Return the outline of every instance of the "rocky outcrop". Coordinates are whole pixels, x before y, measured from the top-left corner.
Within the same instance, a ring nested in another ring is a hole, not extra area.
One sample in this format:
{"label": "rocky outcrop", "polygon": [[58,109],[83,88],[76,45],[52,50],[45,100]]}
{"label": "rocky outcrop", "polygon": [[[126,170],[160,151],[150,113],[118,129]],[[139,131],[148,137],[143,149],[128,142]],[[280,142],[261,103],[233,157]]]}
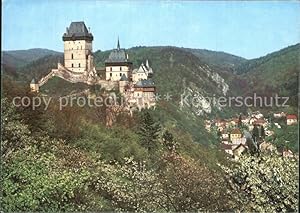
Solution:
{"label": "rocky outcrop", "polygon": [[216,83],[217,83],[219,89],[220,88],[222,91],[223,95],[226,95],[229,89],[229,85],[225,82],[224,78],[223,78],[217,73],[212,71],[212,69],[207,65],[199,67],[201,69],[205,71],[208,77]]}

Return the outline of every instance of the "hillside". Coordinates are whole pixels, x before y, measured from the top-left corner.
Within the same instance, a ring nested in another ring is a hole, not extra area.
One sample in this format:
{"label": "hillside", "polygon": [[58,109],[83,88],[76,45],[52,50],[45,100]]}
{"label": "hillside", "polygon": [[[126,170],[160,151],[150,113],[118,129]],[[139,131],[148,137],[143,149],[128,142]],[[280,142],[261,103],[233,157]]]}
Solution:
{"label": "hillside", "polygon": [[298,81],[298,77],[300,70],[300,43],[283,49],[278,51],[256,59],[249,60],[243,63],[236,68],[236,71],[242,78],[247,80],[249,84],[249,92],[255,92],[266,95],[271,95],[276,93],[282,96],[287,96],[291,97],[291,104],[297,106]]}
{"label": "hillside", "polygon": [[181,48],[184,50],[192,53],[196,56],[202,61],[207,63],[211,65],[217,66],[227,71],[231,71],[236,67],[237,67],[248,60],[247,59],[237,56],[227,53],[218,51],[214,51],[203,49]]}
{"label": "hillside", "polygon": [[[221,111],[215,106],[205,101],[205,97],[216,97],[225,95],[246,95],[255,92],[262,94],[271,95],[278,91],[293,97],[294,104],[297,97],[297,74],[299,70],[297,58],[299,55],[299,44],[261,58],[247,61],[246,59],[220,52],[172,47],[135,47],[127,50],[130,58],[135,68],[148,59],[150,64],[154,71],[154,80],[157,86],[157,91],[160,96],[156,112],[156,116],[167,126],[172,126],[188,132],[195,140],[205,144],[212,140],[211,136],[207,134],[205,130],[199,132],[199,129],[203,129],[203,119],[207,117],[213,117],[226,114],[233,115],[244,109],[225,109]],[[57,66],[57,62],[63,62],[63,54],[56,54],[43,57],[29,63],[17,69],[6,67],[12,77],[28,84],[32,78],[40,78]],[[59,95],[60,92],[65,91],[63,95],[68,93],[74,91],[74,85],[70,85],[66,82],[66,88],[62,89],[63,80],[58,79],[49,82],[42,87],[42,91],[48,91],[53,95]],[[97,68],[103,67],[105,59],[108,57],[110,51],[98,51],[94,53],[94,60]],[[194,95],[197,95],[203,99],[192,106],[182,101],[182,97],[188,96],[188,103],[190,103]],[[166,102],[165,97],[170,94],[171,99]],[[235,74],[234,70],[240,74]],[[241,69],[245,69],[244,73]]]}
{"label": "hillside", "polygon": [[46,56],[51,55],[56,55],[61,53],[52,50],[39,48],[33,48],[35,49],[22,50],[2,51],[2,64],[6,64],[11,66],[13,65],[17,68],[25,65],[29,63],[39,59]]}

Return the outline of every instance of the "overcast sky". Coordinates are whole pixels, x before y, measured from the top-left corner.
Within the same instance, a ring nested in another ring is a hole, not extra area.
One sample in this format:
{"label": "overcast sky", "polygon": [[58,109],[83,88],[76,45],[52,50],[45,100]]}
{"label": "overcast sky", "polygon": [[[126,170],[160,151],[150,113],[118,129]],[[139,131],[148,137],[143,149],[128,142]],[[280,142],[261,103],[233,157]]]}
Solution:
{"label": "overcast sky", "polygon": [[262,56],[266,54],[300,42],[300,5],[298,1],[245,2],[241,1],[225,2],[217,1],[213,2],[197,1],[118,1],[113,2],[94,0],[61,0],[2,0],[2,49],[11,50],[35,48],[45,48],[63,52],[62,36],[66,29],[72,21],[84,21],[94,35],[93,47],[94,51],[99,49],[104,50],[115,48],[118,35],[120,39],[121,47],[128,48],[135,46],[167,46],[165,45],[223,51],[250,59]]}

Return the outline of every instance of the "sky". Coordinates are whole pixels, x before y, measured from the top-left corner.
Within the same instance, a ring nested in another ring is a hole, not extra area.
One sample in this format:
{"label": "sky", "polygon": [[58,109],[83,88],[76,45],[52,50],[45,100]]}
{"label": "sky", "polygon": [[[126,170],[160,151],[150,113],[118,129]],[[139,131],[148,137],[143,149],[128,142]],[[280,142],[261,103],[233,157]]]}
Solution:
{"label": "sky", "polygon": [[93,46],[94,51],[99,50],[108,50],[116,47],[118,36],[122,48],[128,48],[136,46],[172,46],[194,48],[222,51],[249,59],[256,58],[300,42],[300,1],[261,1],[257,2],[237,1],[228,2],[218,1],[113,1],[88,0],[2,0],[2,50],[14,50],[36,48],[45,48],[63,52],[63,45],[62,36],[72,21],[84,21],[91,31],[94,37]]}

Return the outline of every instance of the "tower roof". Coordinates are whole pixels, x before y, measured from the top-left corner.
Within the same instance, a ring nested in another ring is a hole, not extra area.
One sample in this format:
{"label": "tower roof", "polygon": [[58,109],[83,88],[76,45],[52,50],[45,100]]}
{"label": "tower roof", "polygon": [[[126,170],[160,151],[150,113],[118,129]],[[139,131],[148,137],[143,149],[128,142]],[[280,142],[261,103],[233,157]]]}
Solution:
{"label": "tower roof", "polygon": [[118,38],[117,45],[117,49],[120,50],[120,46],[119,37]]}
{"label": "tower roof", "polygon": [[127,57],[126,52],[124,48],[121,49],[120,46],[119,38],[118,37],[117,45],[117,49],[112,50],[108,58],[108,59],[105,60],[105,62],[129,62]]}
{"label": "tower roof", "polygon": [[65,33],[63,35],[63,41],[74,40],[86,40],[91,41],[93,40],[93,36],[88,30],[84,22],[82,21],[78,22],[72,22],[68,28],[67,28]]}
{"label": "tower roof", "polygon": [[142,88],[149,87],[155,87],[155,86],[154,82],[150,79],[146,79],[148,80],[142,80],[138,81],[135,85],[135,87],[144,87]]}
{"label": "tower roof", "polygon": [[120,81],[128,81],[128,79],[125,74],[123,74],[120,79]]}

